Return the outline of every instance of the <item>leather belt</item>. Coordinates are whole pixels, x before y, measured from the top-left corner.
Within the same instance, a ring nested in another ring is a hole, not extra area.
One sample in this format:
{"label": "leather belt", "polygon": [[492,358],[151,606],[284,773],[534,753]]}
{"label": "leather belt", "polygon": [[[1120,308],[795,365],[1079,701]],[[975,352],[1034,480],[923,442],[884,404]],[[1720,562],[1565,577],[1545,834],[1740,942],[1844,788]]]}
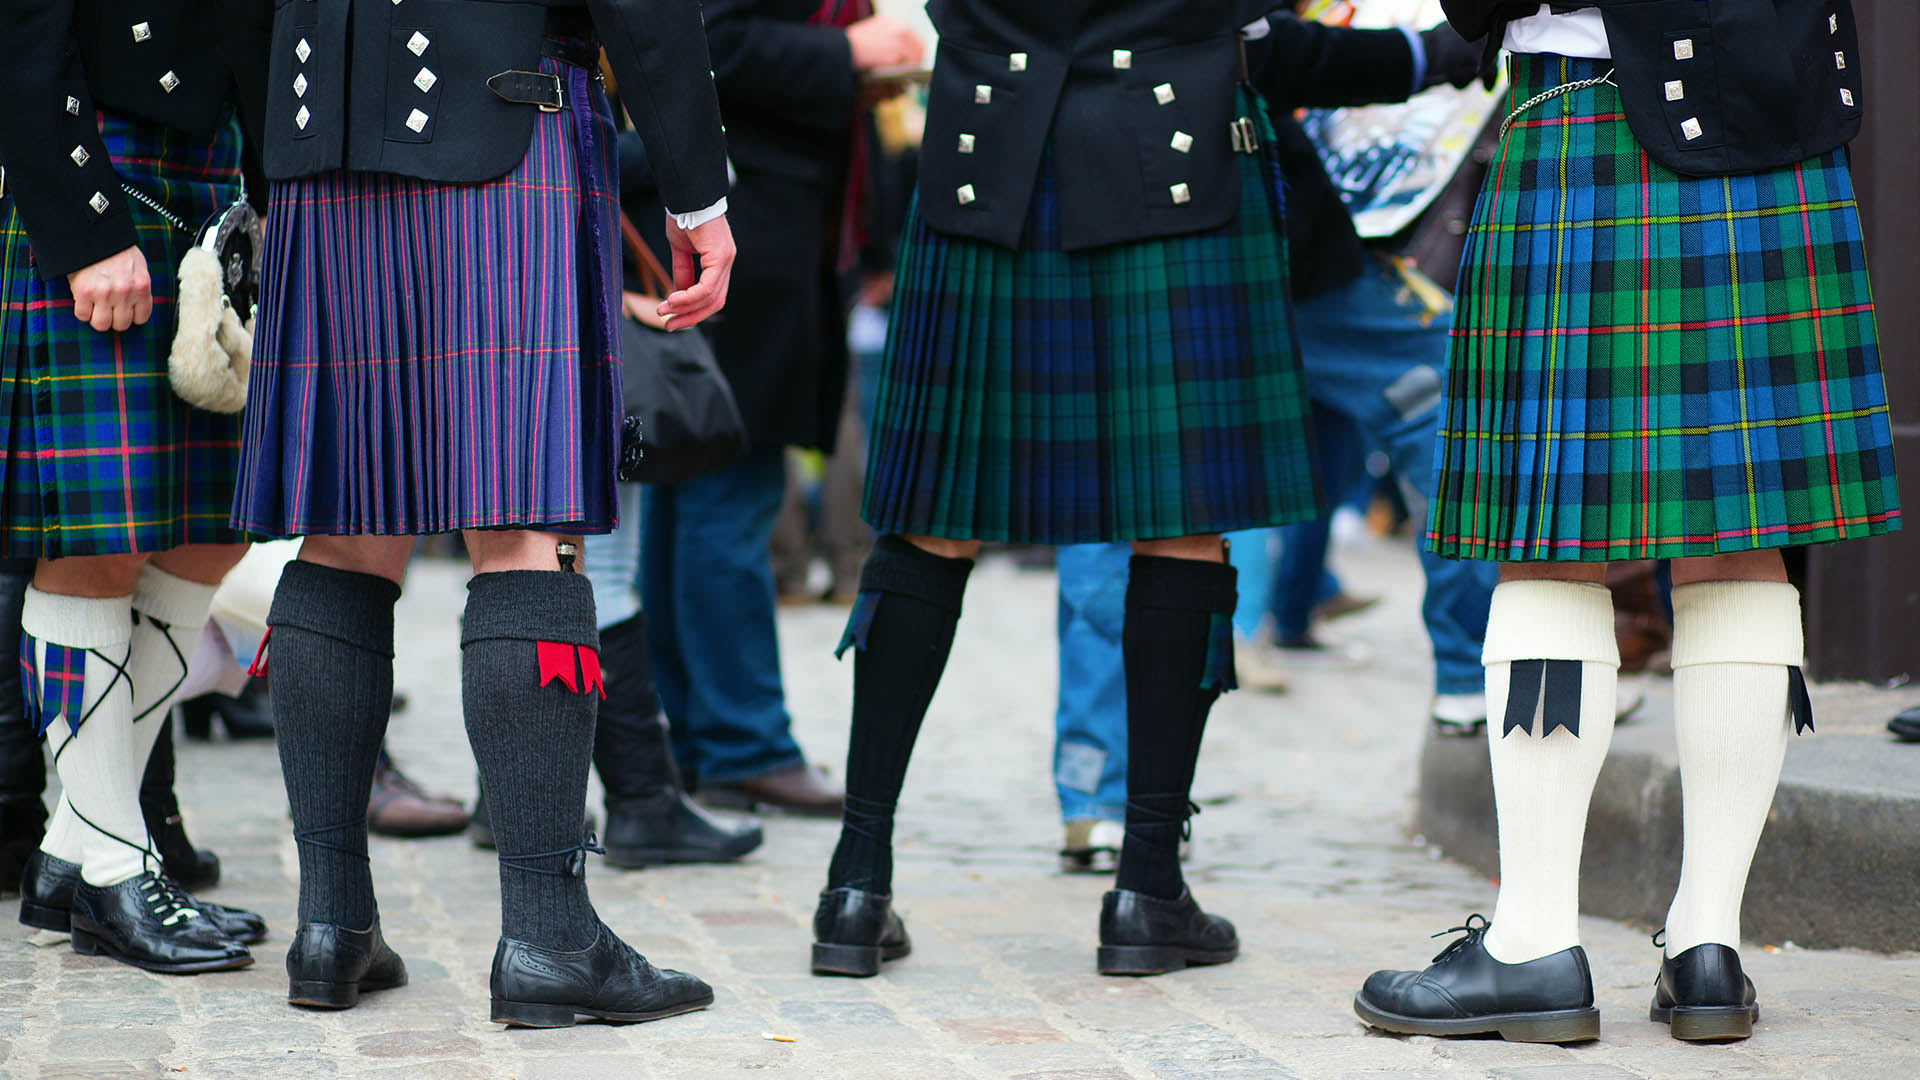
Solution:
{"label": "leather belt", "polygon": [[[487,81],[488,87],[500,98],[513,103],[534,105],[543,112],[557,112],[567,107],[565,81],[562,77],[544,72],[510,69],[491,76]],[[542,40],[541,55],[564,63],[597,71],[599,51],[589,43],[574,39],[548,38]]]}

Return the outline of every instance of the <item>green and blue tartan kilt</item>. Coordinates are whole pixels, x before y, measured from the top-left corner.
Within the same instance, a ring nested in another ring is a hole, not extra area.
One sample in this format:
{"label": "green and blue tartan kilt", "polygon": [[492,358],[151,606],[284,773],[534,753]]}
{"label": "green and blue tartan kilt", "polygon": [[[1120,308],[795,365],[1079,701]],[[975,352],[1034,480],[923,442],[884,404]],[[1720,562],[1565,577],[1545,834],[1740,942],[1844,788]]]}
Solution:
{"label": "green and blue tartan kilt", "polygon": [[[1612,85],[1559,95],[1518,116],[1498,148],[1478,201],[1461,268],[1428,542],[1441,556],[1508,561],[1594,561],[1698,556],[1841,540],[1892,531],[1900,524],[1888,412],[1860,222],[1844,150],[1759,175],[1684,177],[1651,160],[1633,138]],[[1521,54],[1514,58],[1510,109],[1551,88],[1603,75],[1606,62]]]}
{"label": "green and blue tartan kilt", "polygon": [[1292,324],[1280,176],[1261,154],[1241,157],[1242,205],[1236,220],[1221,229],[1084,251],[1061,250],[1058,179],[1043,161],[1019,251],[937,233],[912,212],[901,250],[889,337],[880,371],[863,514],[882,533],[1051,544],[1170,538],[1281,524],[1315,516],[1319,506],[1309,454],[1308,406]]}
{"label": "green and blue tartan kilt", "polygon": [[[167,365],[174,332],[175,274],[191,238],[121,191],[108,191],[109,200],[128,203],[151,280],[154,307],[149,322],[120,333],[96,332],[76,319],[66,281],[48,282],[34,264],[29,236],[11,198],[0,198],[0,450],[0,556],[51,558],[164,551],[188,543],[232,543],[242,539],[228,524],[237,470],[240,418],[194,409],[172,392]],[[195,138],[155,125],[101,112],[98,125],[120,181],[165,207],[193,228],[239,197],[241,132],[232,121],[211,139]]]}

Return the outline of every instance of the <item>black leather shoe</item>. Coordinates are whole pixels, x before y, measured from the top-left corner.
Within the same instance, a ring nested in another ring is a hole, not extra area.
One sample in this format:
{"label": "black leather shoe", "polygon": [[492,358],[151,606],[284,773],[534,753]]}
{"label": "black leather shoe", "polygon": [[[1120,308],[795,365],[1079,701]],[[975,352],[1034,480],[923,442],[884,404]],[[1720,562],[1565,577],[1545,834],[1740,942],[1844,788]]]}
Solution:
{"label": "black leather shoe", "polygon": [[270,696],[266,679],[256,677],[249,680],[238,697],[217,693],[209,693],[176,704],[186,735],[197,741],[210,741],[212,737],[213,719],[218,716],[232,740],[274,738],[274,725]]}
{"label": "black leather shoe", "polygon": [[[737,860],[760,846],[764,835],[758,822],[729,823],[711,815],[688,799],[671,751],[666,720],[651,699],[651,686],[644,687],[643,702],[632,701],[634,673],[644,674],[643,666],[627,656],[632,644],[644,645],[644,637],[629,643],[610,630],[603,637],[603,666],[625,661],[620,667],[607,666],[610,690],[595,731],[594,763],[606,790],[605,861],[616,867],[633,868],[672,863],[722,863]],[[635,706],[652,703],[654,711],[642,715]],[[638,625],[638,617],[619,627]]]}
{"label": "black leather shoe", "polygon": [[71,932],[74,951],[84,955],[105,955],[140,968],[161,973],[184,974],[234,969],[252,965],[253,958],[246,946],[225,935],[164,875],[149,871],[114,886],[100,887],[81,881],[74,890]]}
{"label": "black leather shoe", "polygon": [[1920,707],[1902,711],[1887,723],[1888,730],[1901,742],[1920,743]]}
{"label": "black leather shoe", "polygon": [[211,888],[220,881],[221,867],[219,857],[213,851],[194,847],[185,830],[175,789],[176,755],[171,724],[161,727],[143,774],[139,792],[139,801],[143,818],[161,858],[163,869],[169,878],[191,893]]}
{"label": "black leather shoe", "polygon": [[707,1008],[714,998],[711,988],[697,977],[674,970],[657,968],[601,924],[594,944],[581,951],[557,951],[502,937],[497,947],[490,980],[492,1021],[512,1026],[546,1028],[571,1026],[581,1017],[622,1023],[643,1022]]}
{"label": "black leather shoe", "polygon": [[1100,918],[1097,968],[1102,975],[1155,975],[1195,965],[1220,964],[1236,959],[1238,951],[1237,933],[1230,920],[1203,911],[1186,888],[1178,899],[1168,900],[1131,890],[1115,889],[1104,893]]}
{"label": "black leather shoe", "polygon": [[1723,1041],[1749,1038],[1759,1014],[1755,986],[1744,974],[1737,951],[1725,945],[1709,943],[1695,946],[1676,956],[1663,959],[1650,1012],[1650,1020],[1669,1024],[1673,1038],[1688,1041]]}
{"label": "black leather shoe", "polygon": [[[22,880],[21,922],[29,926],[60,932],[69,932],[75,890],[81,883],[80,866],[36,850],[30,859]],[[251,911],[208,902],[189,895],[174,881],[176,887],[190,904],[202,913],[214,927],[227,936],[243,944],[258,944],[267,938],[267,927],[263,918]]]}
{"label": "black leather shoe", "polygon": [[1593,1040],[1599,1035],[1599,1021],[1587,956],[1579,945],[1518,965],[1499,962],[1486,951],[1483,938],[1489,923],[1476,913],[1464,925],[1442,933],[1465,931],[1466,936],[1449,944],[1424,971],[1377,971],[1369,977],[1354,1001],[1355,1011],[1366,1024],[1389,1032],[1442,1036],[1496,1033],[1508,1041],[1566,1043]]}
{"label": "black leather shoe", "polygon": [[[44,838],[47,815],[38,798],[19,803],[0,801],[0,898],[11,897],[18,892],[26,868]],[[0,714],[0,724],[7,722],[7,718]]]}
{"label": "black leather shoe", "polygon": [[764,832],[758,822],[725,823],[696,805],[680,791],[672,791],[644,801],[618,802],[609,798],[605,806],[607,827],[603,842],[606,849],[605,861],[613,866],[632,869],[661,864],[734,862],[761,846]]}
{"label": "black leather shoe", "polygon": [[891,895],[844,887],[822,891],[814,918],[815,940],[812,947],[811,969],[814,974],[868,977],[879,973],[882,962],[903,958],[911,953],[911,940],[900,917],[891,909]]}
{"label": "black leather shoe", "polygon": [[362,993],[404,986],[409,981],[403,960],[385,943],[377,917],[368,930],[354,930],[332,924],[318,923],[302,924],[288,950],[285,963],[289,978],[288,1003],[298,1006],[329,1009],[347,1009],[357,1004]]}

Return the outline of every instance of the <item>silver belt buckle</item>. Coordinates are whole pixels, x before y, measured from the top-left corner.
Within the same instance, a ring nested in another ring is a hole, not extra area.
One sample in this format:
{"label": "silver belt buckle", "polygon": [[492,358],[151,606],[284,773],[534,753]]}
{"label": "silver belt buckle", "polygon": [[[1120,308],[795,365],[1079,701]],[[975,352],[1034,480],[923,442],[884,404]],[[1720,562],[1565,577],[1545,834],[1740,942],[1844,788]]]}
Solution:
{"label": "silver belt buckle", "polygon": [[566,108],[566,91],[564,82],[558,75],[546,75],[553,80],[556,100],[556,104],[552,105],[542,104],[537,105],[538,109],[545,113],[556,113]]}

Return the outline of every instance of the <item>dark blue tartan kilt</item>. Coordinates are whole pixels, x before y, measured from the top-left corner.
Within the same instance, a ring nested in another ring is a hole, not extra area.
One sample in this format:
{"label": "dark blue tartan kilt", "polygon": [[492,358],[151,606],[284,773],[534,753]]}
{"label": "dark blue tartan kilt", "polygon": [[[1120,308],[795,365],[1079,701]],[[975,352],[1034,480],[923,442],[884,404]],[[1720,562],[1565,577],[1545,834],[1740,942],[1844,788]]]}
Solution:
{"label": "dark blue tartan kilt", "polygon": [[[146,206],[117,190],[102,193],[111,203],[128,205],[151,282],[154,308],[149,322],[122,332],[97,332],[75,318],[66,280],[47,281],[35,265],[26,228],[11,198],[0,198],[0,499],[0,556],[43,558],[161,552],[189,543],[230,543],[242,539],[228,524],[239,449],[239,417],[195,409],[172,393],[167,363],[175,330],[175,271],[193,236],[175,228]],[[239,197],[241,132],[231,120],[209,140],[101,111],[97,124],[120,181],[159,203],[193,229]],[[92,193],[76,189],[71,197],[85,200]]]}
{"label": "dark blue tartan kilt", "polygon": [[476,184],[438,183],[384,173],[337,170],[272,185],[263,265],[263,295],[251,380],[240,484],[232,504],[234,524],[257,536],[344,534],[422,535],[466,529],[522,528],[569,533],[610,532],[615,518],[615,467],[623,409],[617,357],[620,291],[614,123],[606,99],[588,70],[546,57],[542,70],[566,78],[568,109],[539,116],[526,157],[503,178]]}
{"label": "dark blue tartan kilt", "polygon": [[[1314,517],[1320,507],[1309,455],[1308,404],[1291,317],[1281,175],[1265,155],[1243,155],[1241,213],[1223,229],[1083,251],[1061,249],[1059,184],[1047,158],[1032,197],[1020,251],[935,232],[913,211],[902,243],[888,341],[880,369],[863,515],[878,531],[962,539],[1060,544],[1171,538],[1277,525]],[[1256,109],[1269,147],[1274,136],[1256,99],[1243,93],[1241,107]]]}

